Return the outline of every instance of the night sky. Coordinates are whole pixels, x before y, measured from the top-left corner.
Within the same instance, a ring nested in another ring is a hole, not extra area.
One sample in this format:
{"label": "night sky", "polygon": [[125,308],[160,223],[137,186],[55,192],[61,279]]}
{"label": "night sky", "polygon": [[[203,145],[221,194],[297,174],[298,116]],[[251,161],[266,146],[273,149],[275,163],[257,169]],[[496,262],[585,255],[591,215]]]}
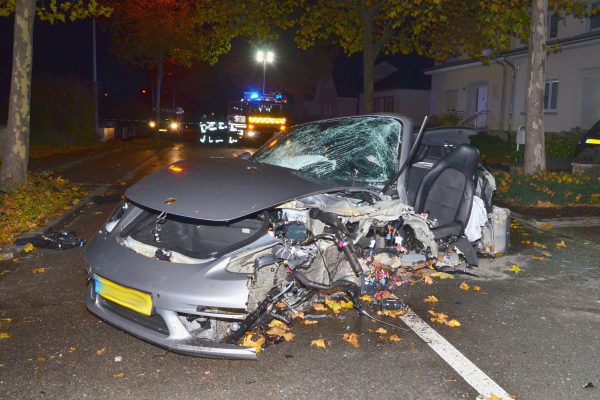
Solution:
{"label": "night sky", "polygon": [[[46,75],[55,76],[71,76],[92,82],[92,21],[88,20],[53,25],[36,20],[34,27],[33,79]],[[211,68],[205,65],[195,75],[191,74],[187,79],[206,82],[197,96],[188,94],[187,105],[180,95],[186,110],[186,117],[197,118],[203,113],[224,111],[228,100],[238,98],[244,91],[253,88],[244,86],[251,86],[262,77],[262,68],[254,61],[254,47],[243,41],[237,41],[233,43],[232,54],[242,65],[241,71],[249,77],[243,84],[243,79],[238,79],[235,83],[220,72],[219,65]],[[108,92],[112,98],[119,98],[123,100],[140,93],[142,89],[151,90],[152,84],[149,73],[142,69],[137,69],[120,63],[111,52],[109,34],[98,28],[97,33],[98,78],[101,85],[101,93]],[[13,18],[0,18],[0,124],[4,124],[6,120],[12,54]],[[356,96],[361,86],[361,55],[357,54],[349,59],[340,52],[333,62],[334,72],[338,89],[342,95]],[[429,60],[412,56],[386,57],[400,68],[423,68],[433,64]],[[291,44],[279,41],[271,45],[280,53],[284,53]],[[272,67],[272,74],[281,73],[276,62]],[[168,107],[170,103],[168,96],[163,96],[163,107]]]}

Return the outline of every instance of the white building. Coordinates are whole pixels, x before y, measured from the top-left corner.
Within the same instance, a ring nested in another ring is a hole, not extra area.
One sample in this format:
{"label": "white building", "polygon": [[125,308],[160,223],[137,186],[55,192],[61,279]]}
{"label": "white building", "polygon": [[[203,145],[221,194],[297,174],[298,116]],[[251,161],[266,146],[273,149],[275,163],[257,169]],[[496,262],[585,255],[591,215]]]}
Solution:
{"label": "white building", "polygon": [[[525,106],[528,68],[527,47],[515,39],[511,50],[486,63],[473,59],[455,60],[434,66],[425,72],[432,77],[430,108],[430,114],[458,113],[465,119],[471,119],[475,125],[488,127],[492,130],[514,131],[525,124]],[[576,127],[587,129],[600,119],[600,14],[580,20],[572,17],[561,20],[554,14],[550,14],[548,25],[548,47],[555,49],[547,54],[544,111],[544,128],[546,132],[568,131]],[[600,5],[600,1],[590,2],[592,6]]]}

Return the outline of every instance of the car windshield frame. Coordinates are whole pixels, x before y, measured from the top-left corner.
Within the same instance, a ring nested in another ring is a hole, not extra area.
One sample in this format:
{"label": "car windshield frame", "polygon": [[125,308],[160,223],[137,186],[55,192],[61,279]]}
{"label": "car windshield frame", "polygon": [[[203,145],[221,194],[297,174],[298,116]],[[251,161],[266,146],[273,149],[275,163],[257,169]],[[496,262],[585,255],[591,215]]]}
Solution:
{"label": "car windshield frame", "polygon": [[252,161],[280,166],[301,172],[304,175],[311,175],[318,179],[343,183],[349,186],[383,187],[398,169],[402,156],[408,154],[408,149],[401,145],[408,139],[406,133],[410,131],[411,125],[407,119],[397,116],[375,114],[371,115],[351,116],[311,122],[295,126],[290,129],[275,136],[258,150],[251,158]]}

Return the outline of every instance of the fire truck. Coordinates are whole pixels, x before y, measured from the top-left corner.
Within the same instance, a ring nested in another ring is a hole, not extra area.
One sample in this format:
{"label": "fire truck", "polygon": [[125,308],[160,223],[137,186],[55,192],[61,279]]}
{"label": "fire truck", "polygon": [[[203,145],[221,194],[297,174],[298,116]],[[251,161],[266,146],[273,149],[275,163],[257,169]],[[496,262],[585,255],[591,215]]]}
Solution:
{"label": "fire truck", "polygon": [[228,123],[234,128],[242,132],[243,140],[249,144],[254,143],[259,144],[269,139],[277,133],[286,130],[290,122],[288,109],[287,98],[279,93],[267,93],[261,94],[257,92],[245,92],[244,97],[238,101],[233,101],[229,103],[228,112]]}

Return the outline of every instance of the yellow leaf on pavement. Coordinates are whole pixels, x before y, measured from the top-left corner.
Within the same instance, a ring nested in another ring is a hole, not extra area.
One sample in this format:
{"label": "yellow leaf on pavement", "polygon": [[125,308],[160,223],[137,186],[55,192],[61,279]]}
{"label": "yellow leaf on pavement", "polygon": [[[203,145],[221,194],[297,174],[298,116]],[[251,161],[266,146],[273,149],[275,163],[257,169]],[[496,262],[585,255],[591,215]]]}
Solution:
{"label": "yellow leaf on pavement", "polygon": [[119,378],[124,376],[124,373],[117,373],[119,374],[115,374],[114,373],[113,378]]}
{"label": "yellow leaf on pavement", "polygon": [[47,270],[52,269],[52,267],[42,267],[40,268],[33,269],[30,271],[35,274],[39,273],[43,273]]}
{"label": "yellow leaf on pavement", "polygon": [[387,334],[387,330],[381,327],[379,327],[376,331],[375,329],[375,333],[382,334]]}
{"label": "yellow leaf on pavement", "polygon": [[266,332],[268,335],[277,336],[283,336],[286,332],[287,334],[287,330],[282,327],[274,327],[272,328]]}
{"label": "yellow leaf on pavement", "polygon": [[423,302],[437,302],[440,300],[435,296],[431,295],[429,296],[423,300],[425,301]]}
{"label": "yellow leaf on pavement", "polygon": [[274,319],[267,325],[271,328],[276,327],[282,327],[287,328],[287,324],[279,320],[275,319]]}
{"label": "yellow leaf on pavement", "polygon": [[343,335],[343,339],[350,344],[355,347],[359,349],[360,345],[358,341],[358,335],[355,333],[344,333]]}
{"label": "yellow leaf on pavement", "polygon": [[475,291],[479,291],[482,289],[478,286],[472,286],[472,290]]}
{"label": "yellow leaf on pavement", "polygon": [[567,248],[567,246],[565,242],[563,241],[565,240],[561,240],[561,242],[560,242],[555,245],[557,249],[558,248]]}
{"label": "yellow leaf on pavement", "polygon": [[287,341],[292,341],[294,339],[295,335],[295,334],[291,332],[287,332],[280,336],[282,336]]}
{"label": "yellow leaf on pavement", "polygon": [[9,334],[4,332],[0,332],[0,339],[6,339],[10,338],[10,335]]}
{"label": "yellow leaf on pavement", "polygon": [[429,285],[433,284],[433,280],[430,275],[430,274],[425,273],[424,275],[423,273],[423,279],[425,283]]}
{"label": "yellow leaf on pavement", "polygon": [[327,311],[327,307],[323,304],[322,303],[318,303],[318,304],[313,305],[313,309],[317,311]]}
{"label": "yellow leaf on pavement", "polygon": [[543,252],[542,254],[547,257],[551,257],[553,255],[549,252]]}
{"label": "yellow leaf on pavement", "polygon": [[552,229],[553,227],[553,225],[551,224],[546,224],[542,223],[541,225],[540,223],[540,227],[544,229]]}
{"label": "yellow leaf on pavement", "polygon": [[516,265],[512,265],[509,269],[515,272],[515,274],[517,274],[523,271],[521,268]]}
{"label": "yellow leaf on pavement", "polygon": [[534,241],[533,243],[532,241],[532,245],[539,248],[544,248],[544,249],[548,247],[544,244],[540,243]]}
{"label": "yellow leaf on pavement", "polygon": [[470,288],[470,284],[469,286],[466,282],[462,282],[459,287],[461,290],[468,291]]}
{"label": "yellow leaf on pavement", "polygon": [[325,299],[325,303],[334,313],[338,314],[342,307],[340,302],[335,301],[328,298]]}
{"label": "yellow leaf on pavement", "polygon": [[[244,338],[242,344],[242,346],[247,347],[252,347],[254,348],[256,353],[260,352],[261,348],[265,341],[265,338],[261,336],[255,335],[252,333],[248,333]],[[255,336],[259,337],[255,340],[254,338]]]}
{"label": "yellow leaf on pavement", "polygon": [[541,260],[541,261],[545,260],[545,257],[535,256],[531,256],[531,259],[534,260]]}
{"label": "yellow leaf on pavement", "polygon": [[304,319],[304,312],[297,312],[297,313],[292,315],[292,319],[293,319],[297,318]]}
{"label": "yellow leaf on pavement", "polygon": [[453,319],[449,321],[445,324],[451,327],[457,327],[461,326],[460,322],[454,319]]}
{"label": "yellow leaf on pavement", "polygon": [[104,348],[100,349],[96,351],[96,355],[101,355],[105,353],[106,349],[107,348]]}
{"label": "yellow leaf on pavement", "polygon": [[372,296],[370,295],[362,295],[364,296],[360,296],[359,299],[365,301],[369,303],[372,303]]}
{"label": "yellow leaf on pavement", "polygon": [[318,321],[316,320],[305,320],[302,322],[306,325],[313,325],[318,323]]}
{"label": "yellow leaf on pavement", "polygon": [[394,334],[394,335],[389,336],[388,340],[395,342],[399,342],[403,340],[402,338],[401,340],[401,338]]}
{"label": "yellow leaf on pavement", "polygon": [[454,276],[450,274],[443,272],[437,272],[430,274],[433,277],[437,277],[443,280],[448,279],[454,279]]}
{"label": "yellow leaf on pavement", "polygon": [[26,243],[23,249],[23,251],[27,253],[32,251],[36,248],[35,247],[32,243],[27,242],[29,243]]}
{"label": "yellow leaf on pavement", "polygon": [[317,340],[312,340],[310,346],[313,347],[313,346],[323,348],[325,349],[328,344],[329,346],[329,341],[325,339],[315,339]]}

